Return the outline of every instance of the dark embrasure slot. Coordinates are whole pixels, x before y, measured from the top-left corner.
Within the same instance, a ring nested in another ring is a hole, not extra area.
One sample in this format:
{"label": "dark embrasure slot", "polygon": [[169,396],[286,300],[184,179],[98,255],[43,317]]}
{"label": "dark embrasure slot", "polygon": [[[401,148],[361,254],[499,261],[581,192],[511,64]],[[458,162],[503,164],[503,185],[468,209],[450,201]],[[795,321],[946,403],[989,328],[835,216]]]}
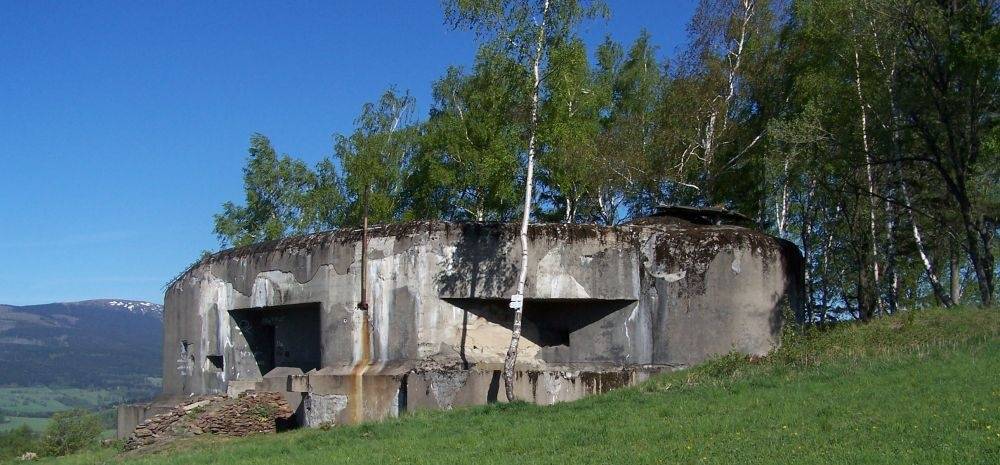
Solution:
{"label": "dark embrasure slot", "polygon": [[230,313],[243,335],[256,361],[262,375],[277,367],[290,367],[299,368],[304,372],[320,367],[322,354],[320,332],[320,303],[315,303],[264,307],[231,310]]}

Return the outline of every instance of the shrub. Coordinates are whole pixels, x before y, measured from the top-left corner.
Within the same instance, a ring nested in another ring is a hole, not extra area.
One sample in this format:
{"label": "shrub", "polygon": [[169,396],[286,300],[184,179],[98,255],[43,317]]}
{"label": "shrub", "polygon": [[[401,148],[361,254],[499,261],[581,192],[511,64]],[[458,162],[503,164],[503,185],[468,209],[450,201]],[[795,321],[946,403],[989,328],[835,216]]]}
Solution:
{"label": "shrub", "polygon": [[75,452],[94,444],[102,431],[100,420],[95,414],[82,410],[70,410],[55,413],[46,429],[41,442],[41,450],[45,455],[54,456],[64,455]]}
{"label": "shrub", "polygon": [[4,460],[18,457],[27,452],[33,452],[38,450],[38,435],[26,425],[21,426],[6,432],[0,431],[0,460]]}

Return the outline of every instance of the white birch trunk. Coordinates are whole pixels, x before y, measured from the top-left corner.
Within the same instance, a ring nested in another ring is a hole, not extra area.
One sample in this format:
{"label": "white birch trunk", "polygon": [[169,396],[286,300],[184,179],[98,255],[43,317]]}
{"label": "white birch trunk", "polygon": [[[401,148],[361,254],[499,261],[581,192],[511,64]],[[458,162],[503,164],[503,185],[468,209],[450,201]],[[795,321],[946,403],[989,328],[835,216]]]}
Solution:
{"label": "white birch trunk", "polygon": [[812,248],[813,217],[812,213],[816,182],[816,178],[810,180],[809,187],[803,207],[802,222],[802,227],[800,235],[803,249],[804,273],[804,286],[806,297],[805,305],[806,307],[806,321],[811,323],[815,309],[812,282]]}
{"label": "white birch trunk", "polygon": [[598,203],[598,206],[602,216],[605,224],[611,225],[611,221],[608,213],[607,205],[611,202],[605,202],[605,196],[604,189],[599,189],[596,199]]}
{"label": "white birch trunk", "polygon": [[925,249],[921,234],[912,209],[909,195],[904,183],[900,181],[900,184],[906,208],[908,212],[912,226],[912,233],[923,265],[933,290],[938,298],[945,307],[951,307],[953,304],[952,298],[944,292],[944,290],[929,258],[925,251]]}
{"label": "white birch trunk", "polygon": [[896,240],[896,231],[895,208],[888,200],[885,203],[885,211],[887,227],[885,236],[887,252],[887,261],[886,274],[889,281],[889,286],[888,310],[890,314],[898,311],[898,301],[900,280],[896,265],[898,254]]}
{"label": "white birch trunk", "polygon": [[712,185],[712,169],[715,153],[718,148],[718,132],[724,132],[728,127],[729,110],[736,93],[743,53],[750,33],[750,23],[755,11],[756,0],[742,0],[742,19],[739,37],[736,42],[727,53],[731,65],[727,77],[727,87],[725,95],[718,95],[716,99],[721,97],[722,103],[721,108],[717,107],[713,108],[710,113],[704,129],[705,133],[702,139],[704,174],[710,186]]}
{"label": "white birch trunk", "polygon": [[952,301],[957,305],[961,302],[962,289],[961,286],[961,268],[959,260],[959,254],[952,252],[950,262],[950,293]]}
{"label": "white birch trunk", "polygon": [[823,244],[822,251],[822,263],[820,273],[821,271],[822,283],[822,303],[823,311],[820,318],[820,323],[826,323],[829,303],[829,262],[830,250],[832,249],[833,237],[833,233],[828,233],[826,239]]}
{"label": "white birch trunk", "polygon": [[[531,213],[533,182],[533,174],[540,87],[541,76],[540,69],[543,51],[546,24],[549,7],[549,0],[545,0],[543,6],[533,60],[533,87],[531,108],[525,193],[520,233],[521,253],[521,265],[519,271],[516,291],[515,295],[523,298],[528,264],[528,227]],[[523,300],[515,306],[515,298],[511,298],[511,303],[514,310],[511,339],[504,363],[504,378],[507,401],[514,401],[514,367],[516,362],[523,314]]]}
{"label": "white birch trunk", "polygon": [[874,179],[872,167],[872,160],[868,138],[867,112],[861,84],[860,62],[857,42],[854,46],[855,76],[855,81],[860,113],[860,121],[863,151],[865,159],[869,208],[869,233],[871,244],[872,260],[874,283],[876,313],[881,312],[882,307],[879,295],[880,271],[878,261],[875,211],[876,205],[874,196],[875,192]]}
{"label": "white birch trunk", "polygon": [[786,223],[788,208],[788,183],[789,161],[790,157],[786,154],[784,159],[781,195],[780,203],[776,205],[777,227],[778,237],[782,238],[786,238]]}

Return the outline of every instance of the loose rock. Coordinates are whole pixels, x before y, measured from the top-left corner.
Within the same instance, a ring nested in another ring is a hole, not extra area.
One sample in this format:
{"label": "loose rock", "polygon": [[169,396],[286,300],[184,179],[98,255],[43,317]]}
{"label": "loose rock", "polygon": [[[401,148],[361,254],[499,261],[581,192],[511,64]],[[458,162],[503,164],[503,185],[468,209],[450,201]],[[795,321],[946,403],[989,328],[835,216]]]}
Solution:
{"label": "loose rock", "polygon": [[279,423],[289,420],[294,413],[281,394],[274,392],[258,392],[248,391],[235,398],[223,396],[210,396],[197,398],[179,405],[168,412],[148,419],[137,427],[133,434],[126,440],[124,449],[128,451],[169,442],[178,438],[210,434],[226,436],[245,436],[251,434],[276,432]]}

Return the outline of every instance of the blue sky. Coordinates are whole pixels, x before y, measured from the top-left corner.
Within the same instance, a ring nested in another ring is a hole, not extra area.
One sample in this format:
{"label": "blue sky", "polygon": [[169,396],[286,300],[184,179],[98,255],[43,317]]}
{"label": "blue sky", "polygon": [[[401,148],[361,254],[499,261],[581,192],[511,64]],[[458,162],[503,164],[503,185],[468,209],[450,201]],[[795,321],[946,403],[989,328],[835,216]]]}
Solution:
{"label": "blue sky", "polygon": [[[374,100],[391,84],[414,93],[422,117],[429,105],[431,83],[451,64],[470,64],[476,45],[472,34],[446,28],[437,0],[366,2],[78,2],[10,1],[0,4],[0,302],[15,305],[100,298],[120,298],[162,302],[163,285],[207,249],[218,249],[210,218],[225,200],[242,200],[241,171],[251,133],[267,134],[278,150],[313,163],[332,154],[332,134],[349,132],[363,102]],[[582,34],[592,47],[607,34],[628,45],[645,26],[666,58],[686,42],[685,26],[694,9],[694,0],[610,1],[612,19],[588,24]]]}

